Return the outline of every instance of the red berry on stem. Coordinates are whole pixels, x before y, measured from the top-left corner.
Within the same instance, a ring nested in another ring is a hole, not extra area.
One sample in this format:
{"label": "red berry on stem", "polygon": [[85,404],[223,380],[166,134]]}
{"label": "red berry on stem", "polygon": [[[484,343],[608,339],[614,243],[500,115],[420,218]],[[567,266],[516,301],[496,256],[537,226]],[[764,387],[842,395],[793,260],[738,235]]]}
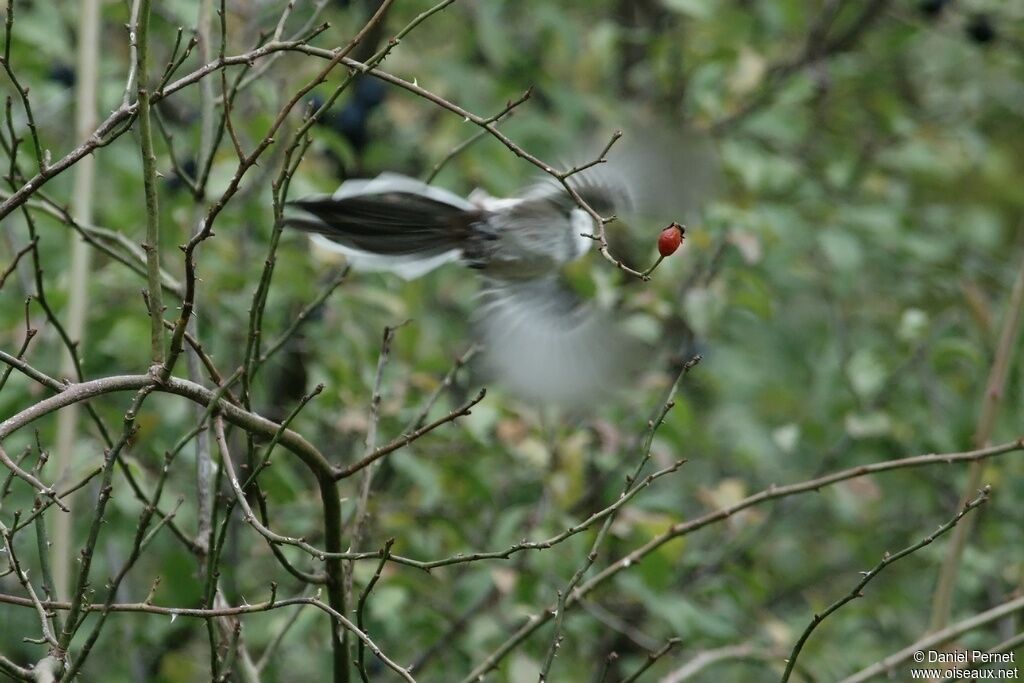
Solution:
{"label": "red berry on stem", "polygon": [[685,228],[680,224],[673,222],[660,233],[657,244],[659,253],[662,257],[666,257],[674,253],[681,244],[685,236]]}

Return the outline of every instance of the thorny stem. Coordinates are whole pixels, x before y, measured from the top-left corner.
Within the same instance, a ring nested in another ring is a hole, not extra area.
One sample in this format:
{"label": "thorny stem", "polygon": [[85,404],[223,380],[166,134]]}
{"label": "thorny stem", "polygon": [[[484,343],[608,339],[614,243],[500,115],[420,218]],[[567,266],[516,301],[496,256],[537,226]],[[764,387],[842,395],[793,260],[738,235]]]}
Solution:
{"label": "thorny stem", "polygon": [[163,324],[163,305],[160,272],[160,220],[156,182],[156,159],[153,145],[151,117],[151,97],[148,84],[149,26],[151,0],[139,0],[139,5],[136,32],[138,118],[146,208],[146,241],[143,246],[146,254],[151,341],[151,360],[154,365],[162,364],[165,356],[165,334]]}

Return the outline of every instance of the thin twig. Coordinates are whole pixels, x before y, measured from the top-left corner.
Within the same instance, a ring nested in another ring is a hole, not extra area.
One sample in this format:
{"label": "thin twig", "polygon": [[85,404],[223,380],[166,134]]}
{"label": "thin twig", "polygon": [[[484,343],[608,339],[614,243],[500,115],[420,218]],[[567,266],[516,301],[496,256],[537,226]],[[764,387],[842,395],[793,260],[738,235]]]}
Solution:
{"label": "thin twig", "polygon": [[271,342],[259,358],[255,365],[257,369],[277,353],[295,334],[314,312],[318,310],[334,292],[345,280],[350,269],[347,265],[332,276],[316,297],[295,316],[287,328],[281,332],[277,338]]}
{"label": "thin twig", "polygon": [[250,525],[271,544],[281,544],[292,545],[301,549],[320,560],[326,559],[324,553],[306,542],[302,538],[285,536],[272,531],[259,521],[248,502],[241,484],[237,476],[225,435],[223,415],[217,414],[213,421],[215,440],[220,451],[222,464],[228,477],[229,483],[234,493],[236,502],[243,512],[244,521]]}
{"label": "thin twig", "polygon": [[9,275],[15,271],[21,258],[33,250],[38,242],[38,237],[31,240],[27,245],[16,252],[12,261],[9,265],[0,275],[0,289],[2,289]]}
{"label": "thin twig", "polygon": [[486,397],[486,388],[482,388],[476,396],[444,416],[427,425],[394,440],[388,444],[378,448],[358,461],[346,467],[335,469],[334,478],[338,480],[346,478],[372,464],[381,458],[413,442],[437,428],[462,416],[469,415],[473,407]]}
{"label": "thin twig", "polygon": [[[577,569],[566,586],[559,592],[554,612],[554,633],[539,675],[539,683],[545,682],[563,638],[564,621],[566,609],[566,602],[586,573],[597,559],[598,552],[613,523],[618,511],[617,506],[607,514],[584,561]],[[657,431],[674,405],[673,397],[678,384],[689,371],[700,362],[701,356],[696,356],[688,362],[682,365],[674,380],[665,400],[656,418],[648,422],[646,436],[642,445],[638,462],[631,474],[627,475],[624,487],[619,496],[620,501],[628,500],[631,492],[646,487],[634,485],[650,459],[653,441]]]}
{"label": "thin twig", "polygon": [[[424,181],[428,184],[432,182],[445,165],[477,141],[489,133],[488,129],[482,128],[475,134],[456,146],[434,165]],[[496,124],[504,119],[510,118],[513,114],[513,110],[528,100],[532,94],[532,89],[527,89],[518,99],[508,101],[503,109],[488,119],[488,121]]]}
{"label": "thin twig", "polygon": [[[645,477],[625,495],[621,496],[607,507],[594,513],[584,520],[568,528],[556,535],[540,541],[530,541],[524,540],[500,551],[488,552],[461,553],[448,557],[435,560],[422,561],[392,554],[391,559],[396,563],[428,571],[442,567],[494,559],[507,559],[526,550],[545,550],[561,543],[569,538],[592,528],[598,523],[603,521],[626,505],[638,494],[662,477],[676,472],[687,460],[680,460]],[[346,559],[364,560],[376,557],[377,553],[354,553]]]}
{"label": "thin twig", "polygon": [[614,144],[623,136],[623,130],[616,130],[611,137],[609,141],[601,152],[598,157],[591,161],[574,167],[568,170],[562,172],[557,175],[558,180],[564,180],[583,171],[593,167],[607,162],[607,156]]}
{"label": "thin twig", "polygon": [[[395,539],[391,538],[387,540],[380,552],[380,560],[373,575],[361,593],[357,605],[357,627],[365,633],[364,620],[365,607],[370,593],[380,578],[389,558]],[[365,665],[365,644],[360,640],[357,649],[357,668],[363,683],[369,683]]]}
{"label": "thin twig", "polygon": [[972,510],[988,501],[991,491],[991,486],[985,486],[976,497],[963,506],[955,516],[932,533],[920,541],[894,554],[885,553],[881,561],[870,570],[862,573],[862,577],[849,593],[835,601],[821,613],[815,613],[811,621],[799,637],[788,658],[780,683],[787,683],[791,675],[802,648],[816,627],[829,616],[848,603],[863,596],[863,588],[889,565],[929,545],[936,539],[952,529],[966,515]]}
{"label": "thin twig", "polygon": [[640,677],[644,673],[678,644],[682,641],[678,638],[671,638],[660,648],[656,651],[648,654],[647,658],[643,664],[632,674],[622,681],[624,683],[635,683]]}
{"label": "thin twig", "polygon": [[[32,300],[32,296],[25,299],[25,314],[24,312],[25,325],[23,337],[21,345],[16,354],[16,358],[20,360],[24,357],[32,341],[38,332],[37,328],[32,327],[32,323],[30,313],[30,307]],[[0,375],[0,392],[4,388],[14,367],[8,364]],[[33,253],[35,248],[36,247],[32,247]]]}
{"label": "thin twig", "polygon": [[[733,504],[690,520],[677,523],[661,534],[623,556],[580,585],[566,603],[567,608],[628,567],[632,567],[666,543],[731,517],[742,510],[769,501],[819,490],[839,482],[881,472],[939,464],[966,463],[1012,452],[1024,450],[1024,436],[1016,440],[987,448],[957,453],[920,455],[901,459],[884,461],[843,470],[802,482],[783,486],[774,486],[747,497]],[[463,679],[463,683],[471,683],[495,667],[512,649],[551,619],[553,610],[546,610],[529,618],[522,626]]]}
{"label": "thin twig", "polygon": [[262,672],[273,658],[287,634],[297,622],[303,611],[300,604],[287,619],[268,644],[264,649],[255,665],[257,672]]}
{"label": "thin twig", "polygon": [[78,574],[74,589],[71,593],[71,606],[59,640],[62,651],[68,649],[81,623],[79,619],[82,615],[83,605],[88,599],[88,586],[92,561],[94,557],[100,530],[105,521],[104,514],[112,493],[112,480],[114,466],[121,452],[137,432],[136,420],[143,404],[154,388],[151,383],[138,389],[129,408],[124,414],[122,434],[113,447],[105,451],[99,491],[96,501],[86,541],[80,553]]}
{"label": "thin twig", "polygon": [[909,660],[917,653],[935,649],[951,641],[968,632],[1004,618],[1024,609],[1024,596],[1020,596],[983,612],[953,624],[943,630],[931,633],[893,654],[851,676],[844,679],[839,683],[862,683],[891,671],[900,664]]}
{"label": "thin twig", "polygon": [[[410,322],[407,320],[394,326],[385,326],[382,339],[370,402],[370,412],[364,444],[364,453],[371,454],[376,446],[384,371],[390,358],[391,347],[396,330]],[[359,492],[354,514],[348,527],[349,551],[360,548],[369,513],[369,501],[374,477],[377,467],[371,464],[363,470],[358,487]],[[345,571],[344,584],[346,602],[350,600],[354,570],[350,561]],[[386,549],[386,555],[390,555],[390,544]],[[387,559],[382,559],[381,566],[385,563]]]}
{"label": "thin twig", "polygon": [[[694,656],[685,664],[661,679],[660,683],[682,683],[689,680],[709,667],[719,662],[734,660],[745,660],[776,661],[778,656],[769,650],[757,649],[750,643],[737,644],[701,651]],[[814,680],[812,678],[805,676],[809,682]],[[797,670],[802,672],[802,668]]]}
{"label": "thin twig", "polygon": [[456,358],[452,367],[428,398],[423,406],[414,418],[402,432],[407,433],[412,432],[422,427],[426,421],[431,410],[442,394],[452,386],[458,373],[479,351],[481,347],[474,343],[462,354]]}
{"label": "thin twig", "polygon": [[617,653],[613,651],[606,656],[602,664],[602,668],[594,679],[596,683],[605,683],[605,682],[610,671],[613,663],[617,661],[619,657]]}
{"label": "thin twig", "polygon": [[[370,637],[356,627],[352,621],[316,597],[297,597],[282,599],[274,599],[253,604],[204,608],[166,607],[145,602],[129,603],[113,603],[109,607],[102,605],[88,605],[84,609],[89,612],[107,611],[122,613],[143,613],[177,617],[197,618],[206,620],[264,612],[300,605],[310,605],[333,617],[347,630],[355,635],[383,663],[398,674],[401,678],[409,683],[417,683],[409,671],[388,658]],[[30,607],[34,606],[30,599],[12,595],[0,593],[0,603]],[[40,601],[41,606],[47,610],[70,610],[71,606],[69,602]]]}
{"label": "thin twig", "polygon": [[[995,428],[1008,376],[1015,355],[1019,355],[1017,341],[1024,316],[1024,258],[1022,258],[1011,292],[996,351],[986,384],[973,444],[977,447],[989,446]],[[969,519],[954,531],[940,570],[935,591],[932,600],[932,609],[929,627],[933,631],[943,629],[948,623],[952,610],[953,596],[960,563],[972,526]],[[965,504],[981,484],[982,468],[979,463],[972,463],[968,470],[967,480],[960,504]]]}
{"label": "thin twig", "polygon": [[50,653],[56,655],[63,661],[67,648],[59,643],[52,629],[47,615],[47,611],[34,589],[26,571],[22,568],[14,548],[11,530],[0,521],[0,535],[4,543],[3,551],[16,578],[27,593],[32,604],[35,608],[40,621],[43,642],[49,645]]}
{"label": "thin twig", "polygon": [[135,29],[137,65],[137,88],[140,149],[142,160],[143,180],[146,208],[146,240],[143,245],[147,258],[148,292],[150,311],[151,362],[155,365],[163,364],[165,355],[165,334],[163,326],[163,305],[160,272],[160,219],[158,201],[156,159],[153,145],[151,117],[151,98],[148,83],[149,27],[151,0],[139,0],[137,23]]}
{"label": "thin twig", "polygon": [[54,487],[46,485],[33,475],[23,469],[11,459],[4,449],[0,446],[0,463],[4,464],[13,474],[27,483],[40,494],[47,497],[55,504],[65,512],[69,511],[67,507],[57,499]]}
{"label": "thin twig", "polygon": [[[86,486],[90,481],[102,472],[102,466],[98,466],[85,475],[77,482],[69,486],[56,494],[55,498],[59,500],[66,498],[72,494]],[[39,518],[54,502],[50,500],[41,501],[41,503],[34,510],[21,521],[12,527],[12,534],[16,534]],[[8,483],[13,477],[13,473],[10,473]]]}
{"label": "thin twig", "polygon": [[49,152],[44,152],[39,136],[30,100],[28,87],[22,86],[13,69],[11,61],[11,46],[13,34],[14,15],[14,0],[8,0],[6,10],[4,47],[3,56],[0,63],[17,92],[22,104],[33,145],[39,170],[39,174],[45,176],[49,171],[47,157]]}
{"label": "thin twig", "polygon": [[[69,210],[61,206],[43,192],[39,190],[40,201],[29,200],[25,203],[31,210],[40,212],[59,221],[74,230],[85,243],[112,259],[122,264],[144,279],[148,277],[145,268],[145,253],[143,249],[119,232],[95,225],[81,223],[75,220]],[[161,282],[165,292],[180,300],[182,296],[181,285],[165,270],[161,270]],[[10,192],[0,190],[0,197],[7,199],[12,196]],[[111,246],[116,244],[116,250]]]}
{"label": "thin twig", "polygon": [[471,146],[476,142],[488,134],[487,130],[481,129],[465,140],[454,147],[433,166],[431,170],[423,180],[427,184],[432,183],[441,170],[453,159]]}

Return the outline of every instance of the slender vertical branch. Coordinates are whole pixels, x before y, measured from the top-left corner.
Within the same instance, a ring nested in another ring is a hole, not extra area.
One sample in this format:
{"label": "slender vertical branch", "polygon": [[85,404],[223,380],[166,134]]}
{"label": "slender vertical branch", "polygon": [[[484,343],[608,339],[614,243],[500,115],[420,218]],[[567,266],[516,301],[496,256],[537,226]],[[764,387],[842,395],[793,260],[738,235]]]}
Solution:
{"label": "slender vertical branch", "polygon": [[[391,549],[394,543],[394,538],[387,540],[380,552],[380,560],[374,573],[360,595],[357,605],[357,619],[356,624],[358,629],[365,633],[364,620],[365,607],[370,593],[380,578],[390,556]],[[365,642],[358,640],[356,663],[358,672],[363,683],[369,683],[365,665]]]}
{"label": "slender vertical branch", "polygon": [[66,648],[59,644],[50,624],[46,610],[34,589],[27,572],[22,566],[15,551],[12,531],[0,521],[0,536],[3,540],[3,553],[7,558],[10,570],[26,592],[36,610],[40,623],[42,634],[42,642],[49,645],[51,654],[55,654],[63,661]]}
{"label": "slender vertical branch", "polygon": [[14,21],[14,0],[8,0],[6,6],[5,31],[3,50],[3,55],[0,61],[7,75],[21,100],[30,134],[32,140],[40,175],[44,177],[48,174],[48,152],[44,152],[40,140],[29,96],[29,89],[21,84],[11,64],[11,49]]}
{"label": "slender vertical branch", "polygon": [[[215,96],[213,80],[207,78],[200,81],[200,113],[199,124],[200,128],[199,153],[196,168],[205,168],[210,157],[215,153],[214,138],[214,100]],[[205,64],[212,60],[211,41],[212,10],[213,0],[200,0],[196,27],[198,40],[197,46],[201,62]],[[224,46],[220,48],[223,52]]]}
{"label": "slender vertical branch", "polygon": [[[370,413],[364,445],[366,455],[372,454],[376,448],[379,419],[379,411],[382,395],[383,374],[390,357],[390,353],[395,331],[406,323],[404,322],[394,326],[385,326],[382,341],[370,403]],[[376,467],[372,465],[364,470],[359,483],[359,494],[354,515],[349,528],[349,551],[357,550],[361,541],[369,511],[369,499]],[[350,595],[352,586],[352,565],[350,561],[345,580],[346,597]]]}
{"label": "slender vertical branch", "polygon": [[122,107],[128,107],[131,101],[131,96],[137,92],[138,63],[137,40],[138,20],[140,5],[140,0],[133,0],[131,5],[128,25],[129,53],[129,61],[125,86],[122,101]]}
{"label": "slender vertical branch", "polygon": [[163,363],[165,351],[165,333],[163,325],[163,306],[160,273],[160,222],[158,200],[156,162],[152,136],[151,113],[151,96],[148,85],[149,25],[151,0],[139,0],[138,23],[135,33],[137,44],[137,89],[140,142],[146,207],[146,241],[143,246],[146,252],[151,340],[151,359],[154,366]]}
{"label": "slender vertical branch", "polygon": [[[208,551],[208,540],[212,531],[212,512],[214,492],[212,487],[213,469],[208,431],[204,430],[197,435],[195,444],[196,466],[196,544],[202,551],[197,559],[201,572],[205,566],[205,556]],[[216,152],[214,137],[214,87],[211,78],[200,81],[200,132],[197,168],[205,168]],[[211,43],[212,0],[200,0],[197,21],[198,49],[200,58],[203,63],[209,62],[212,56]],[[198,353],[193,349],[185,358],[190,381],[201,382]],[[193,228],[190,237],[194,237],[201,225],[201,212],[198,203],[192,223]],[[193,316],[186,328],[186,333],[198,337],[198,320]],[[202,196],[203,190],[197,183],[192,181],[193,194],[197,199]],[[194,413],[198,416],[202,411],[196,406]]]}
{"label": "slender vertical branch", "polygon": [[136,419],[145,400],[155,387],[148,383],[137,392],[130,407],[123,417],[123,431],[118,441],[104,453],[104,462],[99,491],[88,535],[79,557],[79,569],[74,589],[71,594],[71,605],[59,639],[60,648],[65,651],[69,648],[72,640],[87,612],[88,587],[92,561],[94,557],[100,530],[105,521],[104,516],[112,491],[113,470],[121,452],[137,433]]}
{"label": "slender vertical branch", "polygon": [[[99,0],[84,0],[80,5],[75,103],[75,139],[84,139],[96,127],[99,37]],[[80,352],[85,330],[85,320],[89,305],[89,272],[92,251],[84,240],[76,239],[71,242],[71,261],[68,285],[68,306],[67,333],[78,345],[76,350]],[[78,441],[79,408],[76,404],[59,414],[54,465],[57,484],[67,483],[71,473],[74,447]],[[55,588],[54,599],[67,599],[71,569],[71,525],[73,515],[57,515],[54,527],[53,559]],[[77,223],[88,225],[93,222],[93,201],[95,181],[95,156],[84,157],[75,167],[71,213]],[[60,374],[68,378],[75,375],[75,361],[66,354],[62,359]],[[68,499],[65,504],[72,506],[74,500]]]}
{"label": "slender vertical branch", "polygon": [[[183,501],[180,497],[175,508],[155,525],[152,530],[148,530],[154,515],[155,507],[160,498],[165,480],[173,457],[167,453],[154,496],[154,504],[144,508],[140,516],[132,548],[129,556],[118,573],[107,585],[107,597],[102,609],[96,620],[90,633],[77,656],[65,675],[66,680],[72,680],[81,668],[98,640],[119,588],[124,579],[158,531],[172,520]],[[157,586],[153,585],[150,597]]]}
{"label": "slender vertical branch", "polygon": [[293,319],[289,326],[274,339],[254,364],[254,373],[288,342],[313,313],[317,311],[331,295],[345,280],[351,268],[347,265],[336,271],[314,300],[304,307]]}
{"label": "slender vertical branch", "polygon": [[[565,615],[568,601],[586,573],[597,559],[598,553],[616,517],[618,510],[614,509],[605,518],[584,561],[577,569],[564,589],[558,592],[556,605],[554,609],[554,633],[539,675],[539,683],[546,681],[564,636],[563,632]],[[626,478],[624,487],[618,498],[625,499],[641,486],[634,487],[651,457],[651,451],[655,434],[669,412],[674,406],[673,397],[681,379],[702,360],[699,354],[681,366],[656,417],[648,421],[646,435],[643,441],[640,458],[634,469]]]}
{"label": "slender vertical branch", "polygon": [[[46,526],[46,519],[44,515],[39,515],[34,521],[36,536],[43,591],[52,600],[57,599],[54,588],[54,580],[50,560],[50,543]],[[52,617],[54,630],[59,632],[62,628],[62,622],[58,613],[54,613]],[[42,505],[42,499],[37,499],[37,505]]]}
{"label": "slender vertical branch", "polygon": [[[986,385],[974,441],[975,448],[982,448],[990,444],[1012,361],[1020,351],[1016,343],[1024,314],[1024,257],[1021,262],[1011,293],[993,362]],[[930,631],[939,631],[948,624],[951,615],[954,590],[961,559],[972,527],[970,519],[955,528],[941,567],[932,603]],[[980,485],[984,465],[980,462],[975,462],[970,465],[961,504],[965,505]]]}

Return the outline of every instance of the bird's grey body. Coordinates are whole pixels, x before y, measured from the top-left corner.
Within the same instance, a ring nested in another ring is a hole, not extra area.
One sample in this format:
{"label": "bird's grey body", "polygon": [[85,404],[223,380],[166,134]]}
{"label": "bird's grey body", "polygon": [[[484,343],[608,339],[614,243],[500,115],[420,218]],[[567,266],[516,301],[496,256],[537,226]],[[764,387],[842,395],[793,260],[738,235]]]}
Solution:
{"label": "bird's grey body", "polygon": [[[345,254],[355,269],[392,272],[409,280],[454,261],[476,270],[485,279],[476,321],[489,372],[518,396],[543,402],[576,405],[598,399],[621,380],[631,345],[606,313],[582,301],[563,284],[560,275],[564,266],[588,253],[596,223],[561,187],[550,183],[538,185],[516,198],[494,198],[478,190],[466,198],[402,175],[386,173],[371,180],[346,181],[333,195],[299,199],[290,204],[287,220],[293,226],[311,233],[319,245]],[[596,211],[611,213],[628,199],[626,191],[603,184],[581,182],[577,190]]]}

